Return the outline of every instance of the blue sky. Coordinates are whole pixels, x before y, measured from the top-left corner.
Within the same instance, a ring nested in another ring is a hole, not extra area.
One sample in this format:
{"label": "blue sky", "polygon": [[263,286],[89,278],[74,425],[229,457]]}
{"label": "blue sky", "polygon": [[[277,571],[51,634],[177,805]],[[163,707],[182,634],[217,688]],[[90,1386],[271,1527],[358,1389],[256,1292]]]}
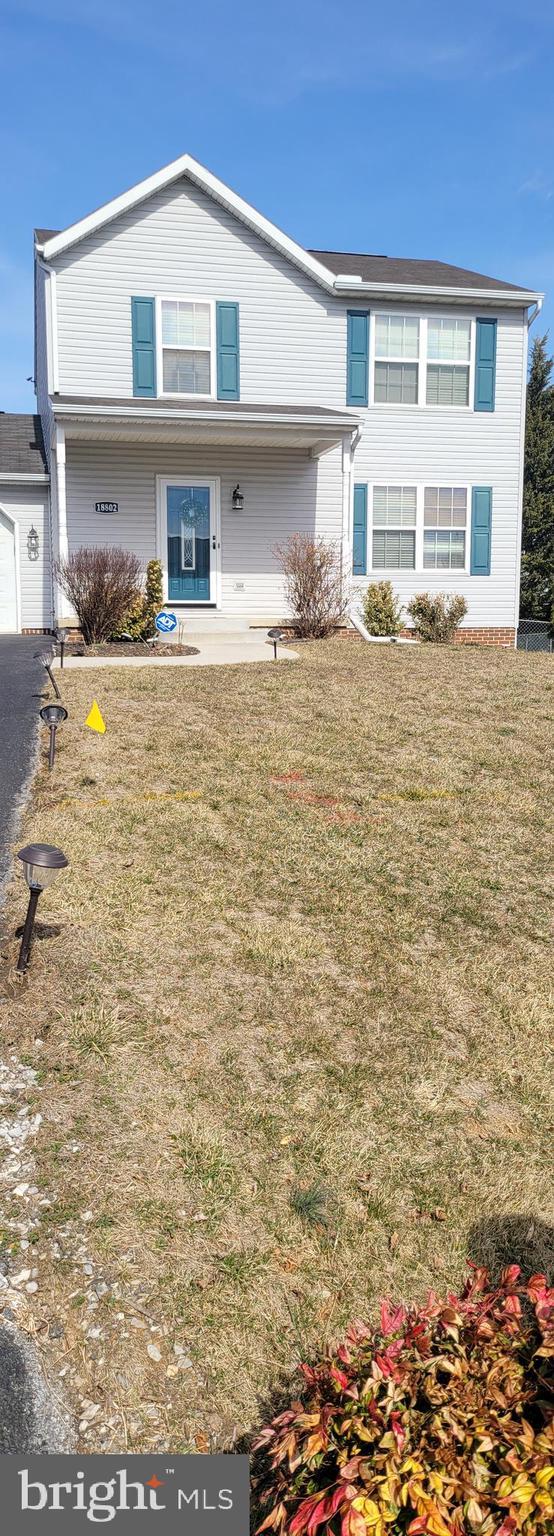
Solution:
{"label": "blue sky", "polygon": [[[426,0],[397,0],[394,8],[364,0],[204,0],[196,6],[168,0],[0,0],[0,117],[2,156],[2,217],[0,221],[0,408],[33,410],[32,373],[32,228],[65,226],[187,150],[304,245],[446,259],[542,290],[554,290],[554,115],[551,108],[554,20],[552,0],[467,0],[464,8]],[[547,299],[540,329],[554,325],[554,302]]]}

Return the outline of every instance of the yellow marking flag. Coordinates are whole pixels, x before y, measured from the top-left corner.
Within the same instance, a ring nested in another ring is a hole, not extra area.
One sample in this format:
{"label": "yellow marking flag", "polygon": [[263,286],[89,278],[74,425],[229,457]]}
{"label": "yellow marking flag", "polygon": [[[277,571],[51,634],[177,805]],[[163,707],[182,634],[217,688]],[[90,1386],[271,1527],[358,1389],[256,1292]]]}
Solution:
{"label": "yellow marking flag", "polygon": [[86,719],[85,725],[97,733],[102,734],[106,732],[106,726],[96,700],[93,701],[89,714]]}

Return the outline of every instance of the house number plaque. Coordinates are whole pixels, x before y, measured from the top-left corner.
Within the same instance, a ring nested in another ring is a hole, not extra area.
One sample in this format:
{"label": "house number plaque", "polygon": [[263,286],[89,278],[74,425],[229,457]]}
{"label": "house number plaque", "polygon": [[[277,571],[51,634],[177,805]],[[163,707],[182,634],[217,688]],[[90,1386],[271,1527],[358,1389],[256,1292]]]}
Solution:
{"label": "house number plaque", "polygon": [[97,501],[95,504],[95,511],[98,513],[118,513],[119,509],[119,505],[117,501]]}

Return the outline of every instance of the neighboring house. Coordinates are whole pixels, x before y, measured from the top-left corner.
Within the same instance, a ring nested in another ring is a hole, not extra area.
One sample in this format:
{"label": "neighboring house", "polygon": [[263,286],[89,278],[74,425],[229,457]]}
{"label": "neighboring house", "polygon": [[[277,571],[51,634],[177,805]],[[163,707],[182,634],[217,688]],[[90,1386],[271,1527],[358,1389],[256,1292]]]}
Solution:
{"label": "neighboring house", "polygon": [[[114,544],[163,561],[165,601],[194,624],[268,624],[286,617],[276,546],[296,532],[323,535],[340,545],[344,576],[363,589],[369,579],[389,577],[404,603],[421,589],[463,592],[469,607],[463,637],[514,644],[518,612],[527,331],[541,295],[440,262],[304,250],[187,155],[63,232],[35,231],[36,393],[50,483],[50,518],[37,418],[6,417],[0,434],[1,628],[46,629],[72,617],[53,580],[51,560],[83,545]],[[38,537],[38,555],[27,547],[31,520]]]}

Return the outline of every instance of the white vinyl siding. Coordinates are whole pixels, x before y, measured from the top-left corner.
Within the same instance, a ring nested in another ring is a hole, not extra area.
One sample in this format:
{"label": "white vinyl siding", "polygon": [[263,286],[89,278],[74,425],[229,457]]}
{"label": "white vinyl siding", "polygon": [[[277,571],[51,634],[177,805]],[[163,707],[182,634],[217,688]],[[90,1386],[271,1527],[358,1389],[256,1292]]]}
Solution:
{"label": "white vinyl siding", "polygon": [[[30,484],[24,485],[1,483],[0,488],[0,505],[14,522],[17,542],[20,591],[20,629],[39,630],[51,628],[53,616],[49,500],[48,486],[34,487]],[[29,559],[27,539],[31,528],[35,528],[39,538],[39,550],[38,559]]]}
{"label": "white vinyl siding", "polygon": [[[296,532],[339,540],[341,528],[341,450],[334,450],[314,461],[305,449],[285,449],[151,443],[67,443],[67,489],[69,550],[84,544],[115,544],[131,550],[139,556],[143,570],[156,553],[156,476],[175,481],[219,477],[221,486],[221,553],[223,613],[243,616],[265,623],[277,623],[287,615],[282,576],[275,548]],[[118,505],[118,513],[106,516],[94,513],[95,503],[107,490]],[[238,481],[244,496],[244,510],[239,513],[232,511],[232,492]]]}

